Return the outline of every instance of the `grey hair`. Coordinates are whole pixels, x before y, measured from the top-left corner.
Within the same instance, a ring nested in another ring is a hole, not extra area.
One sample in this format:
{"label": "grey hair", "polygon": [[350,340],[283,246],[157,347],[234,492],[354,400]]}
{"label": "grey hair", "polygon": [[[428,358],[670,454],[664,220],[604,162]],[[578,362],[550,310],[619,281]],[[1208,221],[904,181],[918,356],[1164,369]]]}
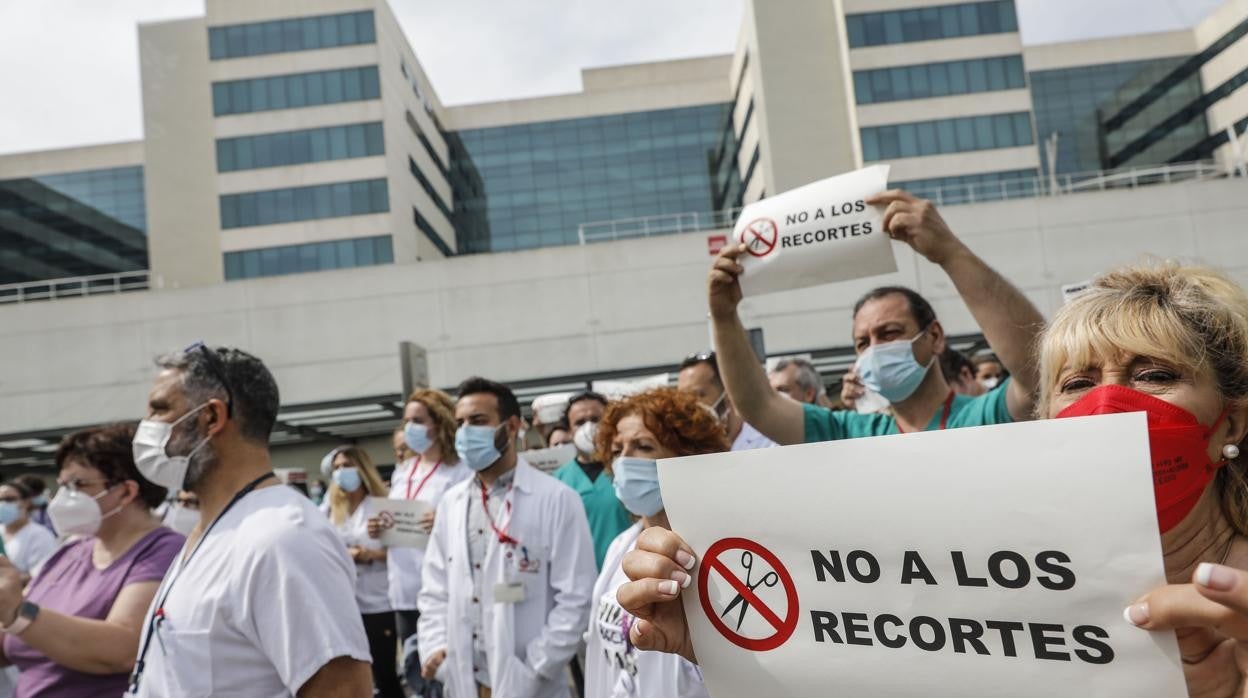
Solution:
{"label": "grey hair", "polygon": [[[181,385],[189,402],[195,405],[201,404],[210,399],[231,400],[232,419],[238,423],[241,436],[251,441],[266,445],[275,424],[280,403],[278,387],[273,376],[261,360],[251,354],[235,348],[221,347],[208,349],[218,360],[222,376],[215,371],[203,351],[196,347],[189,350],[168,353],[156,358],[155,363],[161,369],[178,371],[181,375]],[[222,381],[222,377],[229,382],[228,388]]]}
{"label": "grey hair", "polygon": [[814,390],[816,397],[826,394],[826,389],[817,370],[809,360],[801,357],[782,357],[775,364],[772,372],[780,372],[791,366],[797,366],[796,383],[805,390]]}

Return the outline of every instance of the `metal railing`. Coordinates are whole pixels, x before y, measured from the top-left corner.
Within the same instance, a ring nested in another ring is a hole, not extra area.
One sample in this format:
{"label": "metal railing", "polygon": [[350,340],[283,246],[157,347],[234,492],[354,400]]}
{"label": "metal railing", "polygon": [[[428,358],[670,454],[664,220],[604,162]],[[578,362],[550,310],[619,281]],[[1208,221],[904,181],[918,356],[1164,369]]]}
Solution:
{"label": "metal railing", "polygon": [[64,278],[0,285],[0,304],[15,303],[119,293],[149,289],[150,274],[148,270],[131,271],[78,277]]}
{"label": "metal railing", "polygon": [[[946,206],[1064,195],[1222,178],[1234,175],[1212,161],[1195,162],[1056,175],[1055,179],[1047,176],[1024,177],[988,183],[935,186],[912,186],[907,189],[914,195],[931,200],[939,206]],[[583,223],[577,227],[579,244],[631,238],[732,228],[741,209],[735,208],[721,212],[683,213]]]}

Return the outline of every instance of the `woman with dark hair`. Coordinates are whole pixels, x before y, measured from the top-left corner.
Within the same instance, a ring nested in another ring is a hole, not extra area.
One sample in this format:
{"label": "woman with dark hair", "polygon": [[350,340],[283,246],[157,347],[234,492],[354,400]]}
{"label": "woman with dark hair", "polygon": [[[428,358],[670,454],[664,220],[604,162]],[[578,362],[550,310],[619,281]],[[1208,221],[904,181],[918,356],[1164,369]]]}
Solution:
{"label": "woman with dark hair", "polygon": [[657,388],[612,403],[605,412],[596,436],[596,460],[609,464],[617,497],[637,520],[610,544],[594,588],[587,640],[585,694],[587,698],[640,698],[648,696],[690,697],[707,695],[699,670],[692,663],[674,655],[638,651],[627,638],[634,619],[616,600],[617,589],[629,580],[621,568],[622,557],[635,547],[642,530],[652,527],[670,528],[658,483],[657,459],[728,451],[729,444],[724,427],[713,411],[702,405],[695,395],[672,388]]}
{"label": "woman with dark hair", "polygon": [[0,562],[0,624],[4,624],[3,660],[21,669],[16,694],[20,698],[31,696],[119,696],[126,691],[128,675],[133,666],[143,620],[163,576],[185,541],[182,536],[160,524],[150,511],[165,499],[166,491],[142,478],[134,463],[131,444],[135,429],[130,423],[84,429],[66,436],[54,457],[59,470],[57,493],[48,508],[58,532],[75,537],[49,557],[24,594],[20,572],[7,562]]}

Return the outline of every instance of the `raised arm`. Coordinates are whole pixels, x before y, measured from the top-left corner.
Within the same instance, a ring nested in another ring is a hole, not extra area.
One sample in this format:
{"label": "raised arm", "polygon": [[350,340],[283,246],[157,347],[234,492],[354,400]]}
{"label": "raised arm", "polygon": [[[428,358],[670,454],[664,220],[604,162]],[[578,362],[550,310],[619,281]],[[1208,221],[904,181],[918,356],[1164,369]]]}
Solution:
{"label": "raised arm", "polygon": [[1033,356],[1034,344],[1044,325],[1043,316],[1021,292],[975,254],[953,234],[932,203],[900,190],[893,190],[867,198],[867,204],[887,206],[883,222],[884,230],[894,239],[904,242],[930,261],[942,267],[951,279],[972,315],[982,330],[990,346],[1012,377],[1007,397],[1010,414],[1016,420],[1031,419],[1038,382],[1038,371]]}
{"label": "raised arm", "polygon": [[782,446],[804,442],[804,414],[801,404],[780,395],[770,385],[763,367],[758,362],[737,312],[742,296],[739,279],[743,269],[736,259],[746,250],[743,244],[726,246],[714,262],[709,277],[709,304],[720,373],[733,404],[739,415],[761,433]]}

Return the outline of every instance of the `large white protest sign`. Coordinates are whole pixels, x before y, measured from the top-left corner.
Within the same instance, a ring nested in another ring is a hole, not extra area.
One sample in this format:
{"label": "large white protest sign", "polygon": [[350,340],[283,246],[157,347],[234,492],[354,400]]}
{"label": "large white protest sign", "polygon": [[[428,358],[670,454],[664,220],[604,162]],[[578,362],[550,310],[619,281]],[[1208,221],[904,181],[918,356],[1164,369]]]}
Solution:
{"label": "large white protest sign", "polygon": [[742,211],[734,229],[734,241],[746,243],[747,253],[738,258],[745,269],[740,281],[744,295],[749,296],[894,272],[897,268],[889,239],[882,229],[883,208],[866,205],[864,198],[887,189],[888,165],[876,165],[823,180],[750,204]]}
{"label": "large white protest sign", "polygon": [[422,517],[435,509],[433,504],[420,500],[401,500],[382,497],[369,497],[369,509],[370,515],[379,519],[381,533],[378,540],[387,547],[404,547],[424,549],[428,544],[429,534],[420,522]]}
{"label": "large white protest sign", "polygon": [[711,695],[720,698],[771,696],[1180,696],[1186,692],[1174,634],[1143,632],[1123,620],[1123,608],[1165,581],[1155,509],[1145,415],[1125,414],[910,434],[666,460],[658,465],[668,519],[699,556],[694,582],[683,595],[693,643]]}

